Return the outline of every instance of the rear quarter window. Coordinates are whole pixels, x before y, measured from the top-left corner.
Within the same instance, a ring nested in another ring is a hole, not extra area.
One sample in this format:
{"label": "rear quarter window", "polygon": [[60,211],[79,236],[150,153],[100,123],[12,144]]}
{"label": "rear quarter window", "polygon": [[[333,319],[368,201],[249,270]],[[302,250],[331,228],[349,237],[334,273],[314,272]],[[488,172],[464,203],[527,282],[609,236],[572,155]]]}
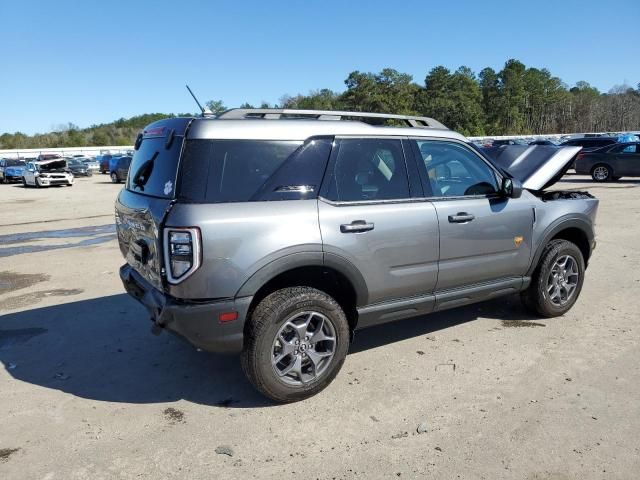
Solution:
{"label": "rear quarter window", "polygon": [[331,139],[308,139],[304,144],[300,141],[232,140],[213,140],[199,139],[187,140],[181,162],[179,197],[182,201],[198,203],[215,203],[305,199],[316,198],[331,149]]}

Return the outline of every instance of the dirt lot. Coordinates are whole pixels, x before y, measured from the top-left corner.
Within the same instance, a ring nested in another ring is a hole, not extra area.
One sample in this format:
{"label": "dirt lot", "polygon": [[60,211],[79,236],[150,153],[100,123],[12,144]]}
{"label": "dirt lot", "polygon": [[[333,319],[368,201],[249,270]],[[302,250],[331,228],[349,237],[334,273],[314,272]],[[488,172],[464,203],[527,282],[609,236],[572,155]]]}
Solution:
{"label": "dirt lot", "polygon": [[640,181],[595,185],[577,176],[566,177],[561,188],[587,188],[600,199],[598,243],[579,302],[567,316],[552,320],[537,320],[522,309],[515,297],[360,331],[340,375],[325,392],[305,402],[277,407],[256,394],[243,376],[237,358],[201,353],[171,335],[152,336],[144,309],[124,294],[116,272],[122,261],[113,230],[113,202],[120,188],[101,175],[78,180],[76,186],[38,190],[0,184],[0,363],[0,479],[141,478],[366,478],[565,479],[638,478],[640,467],[640,329],[637,324],[640,311]]}

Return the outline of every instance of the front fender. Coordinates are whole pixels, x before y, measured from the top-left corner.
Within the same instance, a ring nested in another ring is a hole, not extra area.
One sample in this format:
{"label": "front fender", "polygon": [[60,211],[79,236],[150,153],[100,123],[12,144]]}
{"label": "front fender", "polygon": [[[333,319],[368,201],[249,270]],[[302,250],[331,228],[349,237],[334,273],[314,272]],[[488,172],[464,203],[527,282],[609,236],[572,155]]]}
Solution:
{"label": "front fender", "polygon": [[531,276],[537,266],[545,246],[557,235],[562,231],[571,228],[576,228],[585,234],[588,242],[589,254],[584,260],[586,266],[593,247],[595,235],[592,222],[586,215],[580,214],[567,214],[555,220],[549,225],[545,229],[540,238],[533,255],[530,267],[526,275]]}

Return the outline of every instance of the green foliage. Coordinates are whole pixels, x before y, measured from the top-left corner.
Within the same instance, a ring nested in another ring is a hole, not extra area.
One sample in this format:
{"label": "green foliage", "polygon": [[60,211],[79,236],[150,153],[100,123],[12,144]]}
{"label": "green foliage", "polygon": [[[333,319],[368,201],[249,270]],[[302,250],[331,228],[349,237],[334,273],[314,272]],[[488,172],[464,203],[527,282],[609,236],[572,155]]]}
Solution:
{"label": "green foliage", "polygon": [[[326,88],[312,91],[307,95],[283,96],[280,100],[281,108],[328,110],[346,110],[419,115],[433,117],[453,129],[468,135],[492,135],[640,130],[640,83],[634,88],[628,85],[615,86],[608,93],[601,93],[583,80],[570,88],[546,69],[528,68],[519,60],[509,59],[498,73],[491,68],[482,69],[477,76],[467,67],[462,66],[453,73],[442,65],[431,69],[425,77],[424,87],[414,83],[411,75],[387,67],[378,73],[354,71],[345,79],[345,92],[336,92]],[[82,129],[71,123],[58,127],[53,132],[29,136],[20,132],[0,134],[0,149],[69,147],[82,146],[132,145],[138,132],[148,124],[174,115],[155,113],[120,119],[113,122]],[[227,109],[221,100],[210,100],[205,105],[216,114]],[[278,108],[266,102],[262,102],[259,108]],[[253,108],[251,104],[245,103],[240,108]]]}

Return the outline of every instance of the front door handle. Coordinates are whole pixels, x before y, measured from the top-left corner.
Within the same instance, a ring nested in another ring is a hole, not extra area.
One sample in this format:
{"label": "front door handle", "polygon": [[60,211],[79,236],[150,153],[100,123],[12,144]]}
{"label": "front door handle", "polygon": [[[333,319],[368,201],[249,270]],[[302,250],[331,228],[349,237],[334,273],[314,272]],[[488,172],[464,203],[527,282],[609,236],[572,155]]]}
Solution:
{"label": "front door handle", "polygon": [[360,233],[370,231],[374,229],[374,223],[368,223],[364,220],[356,220],[349,224],[340,224],[340,231],[343,233]]}
{"label": "front door handle", "polygon": [[465,212],[459,212],[455,215],[449,215],[447,220],[451,223],[466,223],[471,221],[475,219],[475,217],[473,214],[469,214]]}

